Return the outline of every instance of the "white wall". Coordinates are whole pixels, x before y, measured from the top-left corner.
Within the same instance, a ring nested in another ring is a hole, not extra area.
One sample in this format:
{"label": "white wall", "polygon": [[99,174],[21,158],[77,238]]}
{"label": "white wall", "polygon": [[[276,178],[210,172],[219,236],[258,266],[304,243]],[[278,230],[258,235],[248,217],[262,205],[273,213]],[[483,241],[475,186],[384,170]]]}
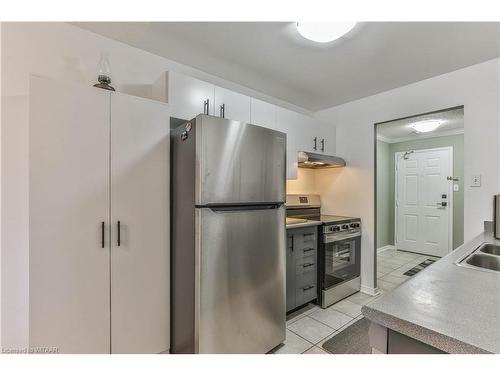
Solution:
{"label": "white wall", "polygon": [[2,345],[6,347],[26,347],[28,343],[28,266],[29,260],[28,223],[28,112],[29,74],[32,73],[86,85],[95,84],[99,58],[102,51],[108,51],[111,65],[113,84],[119,91],[146,97],[151,95],[151,85],[166,70],[176,70],[230,89],[300,112],[308,113],[303,109],[241,86],[152,54],[100,36],[65,23],[3,23],[1,27],[2,71],[2,106],[1,147],[0,151],[2,175],[1,188],[2,213],[1,218],[1,287],[2,303],[1,307]]}
{"label": "white wall", "polygon": [[[326,181],[322,184],[328,187],[323,193],[325,211],[353,216],[360,216],[363,222],[362,257],[362,285],[366,288],[373,288],[375,284],[374,265],[374,233],[374,123],[385,121],[456,106],[464,105],[465,136],[464,141],[465,154],[464,169],[465,179],[464,206],[465,226],[464,241],[468,240],[483,231],[483,221],[492,219],[492,196],[500,190],[500,170],[499,147],[500,143],[499,120],[499,58],[459,70],[318,112],[315,116],[336,125],[337,143],[336,152],[347,160],[348,167],[338,172],[335,179]],[[472,174],[482,174],[482,188],[471,188],[469,183]]]}

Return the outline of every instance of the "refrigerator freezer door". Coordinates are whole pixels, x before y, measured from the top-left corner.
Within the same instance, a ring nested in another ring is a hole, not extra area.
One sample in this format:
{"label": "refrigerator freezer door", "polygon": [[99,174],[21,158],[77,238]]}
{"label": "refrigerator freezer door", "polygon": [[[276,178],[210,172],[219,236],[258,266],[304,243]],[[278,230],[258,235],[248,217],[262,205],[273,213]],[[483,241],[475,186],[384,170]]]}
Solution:
{"label": "refrigerator freezer door", "polygon": [[200,115],[196,119],[196,151],[197,155],[196,170],[196,205],[241,203],[272,202],[284,202],[286,197],[286,134],[258,126],[211,116]]}
{"label": "refrigerator freezer door", "polygon": [[273,209],[252,209],[237,211],[219,211],[207,208],[196,209],[197,246],[195,263],[199,273],[195,288],[195,334],[199,353],[265,353],[283,342],[285,338],[285,266],[285,207],[281,206]]}

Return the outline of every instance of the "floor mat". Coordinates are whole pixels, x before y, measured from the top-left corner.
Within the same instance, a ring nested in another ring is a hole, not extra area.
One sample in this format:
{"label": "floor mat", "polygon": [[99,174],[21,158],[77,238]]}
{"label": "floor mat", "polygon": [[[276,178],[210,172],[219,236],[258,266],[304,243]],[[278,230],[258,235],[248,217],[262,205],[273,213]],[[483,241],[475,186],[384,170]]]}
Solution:
{"label": "floor mat", "polygon": [[369,337],[368,333],[370,322],[367,318],[362,318],[331,338],[322,345],[324,349],[333,354],[371,354],[371,347],[369,343]]}
{"label": "floor mat", "polygon": [[427,259],[416,266],[402,274],[408,276],[412,276],[414,275],[422,270],[435,262],[435,260],[431,259]]}

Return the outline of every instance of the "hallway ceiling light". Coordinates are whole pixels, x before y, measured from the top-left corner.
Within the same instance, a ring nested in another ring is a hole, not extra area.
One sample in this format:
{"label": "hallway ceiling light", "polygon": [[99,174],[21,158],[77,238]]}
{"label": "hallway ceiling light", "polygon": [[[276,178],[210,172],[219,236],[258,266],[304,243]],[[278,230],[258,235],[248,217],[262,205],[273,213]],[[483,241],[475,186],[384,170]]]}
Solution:
{"label": "hallway ceiling light", "polygon": [[335,40],[341,37],[346,34],[353,29],[357,22],[297,22],[296,24],[298,32],[305,38],[315,42],[324,43],[330,42]]}
{"label": "hallway ceiling light", "polygon": [[410,125],[410,127],[419,133],[424,133],[433,131],[437,129],[442,123],[442,121],[438,120],[422,120],[424,121],[419,121]]}

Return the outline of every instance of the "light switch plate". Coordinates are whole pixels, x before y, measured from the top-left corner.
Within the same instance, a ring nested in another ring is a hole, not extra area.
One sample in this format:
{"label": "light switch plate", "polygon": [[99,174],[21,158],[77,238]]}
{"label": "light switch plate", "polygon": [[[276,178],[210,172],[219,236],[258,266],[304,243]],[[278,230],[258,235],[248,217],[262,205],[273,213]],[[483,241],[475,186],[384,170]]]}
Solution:
{"label": "light switch plate", "polygon": [[480,187],[481,185],[481,175],[479,174],[477,175],[472,175],[471,180],[471,187]]}
{"label": "light switch plate", "polygon": [[458,184],[454,184],[453,186],[453,190],[454,192],[458,192],[459,190],[459,185]]}

